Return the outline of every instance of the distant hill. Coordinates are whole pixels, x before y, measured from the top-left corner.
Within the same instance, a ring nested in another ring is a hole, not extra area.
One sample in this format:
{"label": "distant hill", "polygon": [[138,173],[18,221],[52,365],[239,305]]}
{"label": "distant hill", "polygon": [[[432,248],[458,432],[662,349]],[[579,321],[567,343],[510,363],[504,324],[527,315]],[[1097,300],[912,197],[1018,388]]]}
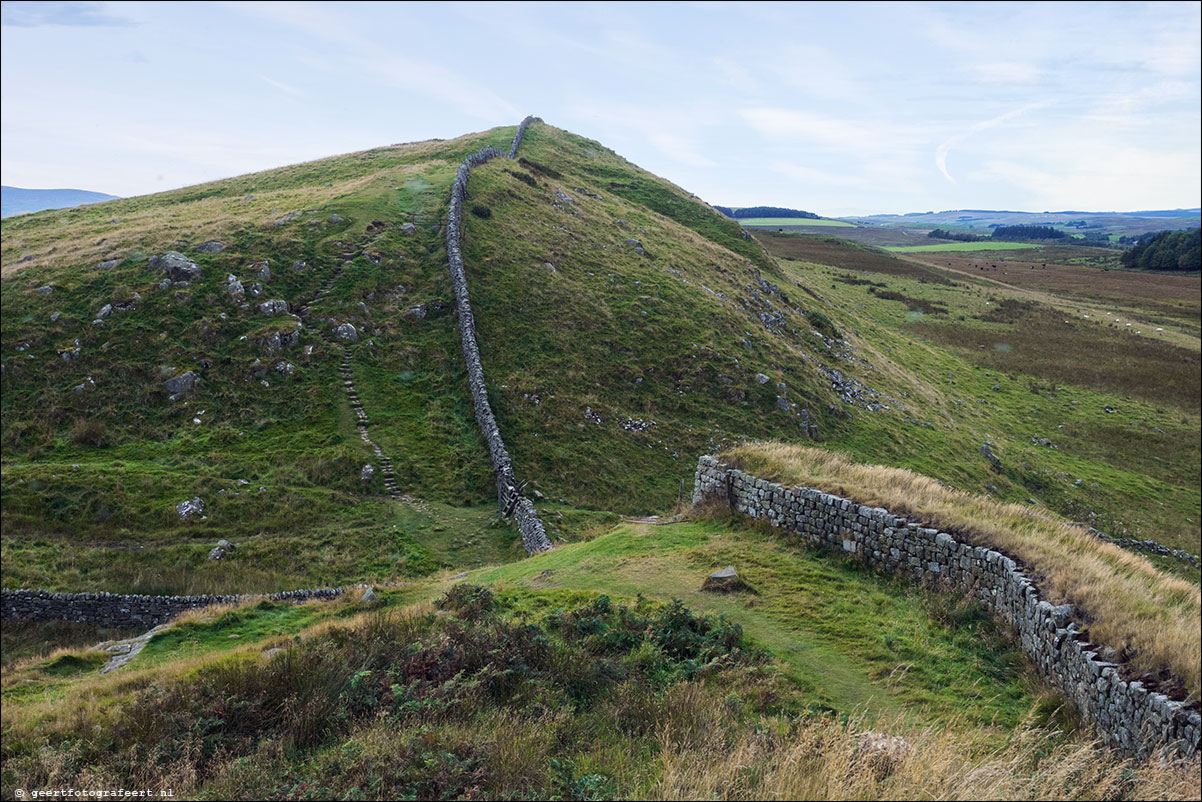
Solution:
{"label": "distant hill", "polygon": [[1075,237],[1098,240],[1145,234],[1166,230],[1180,230],[1198,227],[1202,216],[1202,208],[1167,210],[1148,210],[1124,212],[1093,212],[1076,210],[1037,212],[968,209],[894,214],[885,214],[840,218],[856,225],[900,229],[938,229],[983,232],[1001,226],[1055,226]]}
{"label": "distant hill", "polygon": [[715,206],[713,208],[730,218],[737,219],[760,218],[791,218],[820,219],[819,215],[811,212],[780,207],[762,206],[735,208],[733,207]]}
{"label": "distant hill", "polygon": [[0,189],[0,216],[5,217],[50,209],[71,208],[82,205],[117,199],[118,196],[97,192],[75,189],[28,189],[3,185]]}

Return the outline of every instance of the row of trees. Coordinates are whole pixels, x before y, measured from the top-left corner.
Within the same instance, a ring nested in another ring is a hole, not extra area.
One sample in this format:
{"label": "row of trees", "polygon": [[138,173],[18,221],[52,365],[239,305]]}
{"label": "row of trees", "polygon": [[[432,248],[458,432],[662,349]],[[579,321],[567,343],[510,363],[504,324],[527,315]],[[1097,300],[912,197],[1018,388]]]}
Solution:
{"label": "row of trees", "polygon": [[1202,227],[1188,230],[1168,231],[1145,235],[1129,250],[1124,253],[1121,258],[1124,266],[1136,269],[1194,271],[1202,270]]}
{"label": "row of trees", "polygon": [[996,240],[1013,241],[1044,239],[1060,239],[1066,236],[1065,232],[1050,226],[1024,225],[999,225],[992,231],[992,238]]}
{"label": "row of trees", "polygon": [[820,219],[819,215],[811,212],[780,207],[764,206],[747,207],[737,209],[721,206],[713,206],[717,210],[728,217],[736,219],[759,218],[791,218]]}
{"label": "row of trees", "polygon": [[987,238],[981,236],[965,232],[957,232],[940,229],[936,229],[928,233],[929,238],[968,242],[979,241]]}

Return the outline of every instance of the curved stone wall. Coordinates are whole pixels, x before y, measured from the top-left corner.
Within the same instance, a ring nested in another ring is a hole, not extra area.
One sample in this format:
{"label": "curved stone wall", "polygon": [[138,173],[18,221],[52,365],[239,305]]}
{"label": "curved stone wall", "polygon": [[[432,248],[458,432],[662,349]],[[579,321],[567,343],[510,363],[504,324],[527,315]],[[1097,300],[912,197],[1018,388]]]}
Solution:
{"label": "curved stone wall", "polygon": [[[550,550],[552,546],[533,504],[523,493],[514,473],[512,463],[505,446],[487,396],[487,387],[480,358],[461,247],[461,236],[463,209],[471,168],[504,155],[496,148],[485,148],[467,157],[459,167],[453,184],[447,220],[446,239],[450,275],[455,296],[459,330],[476,420],[488,447],[496,478],[499,509],[503,517],[513,517],[521,536],[527,553],[532,554]],[[509,156],[515,155],[530,122],[536,118],[527,116],[520,125],[514,137]]]}
{"label": "curved stone wall", "polygon": [[330,599],[343,595],[349,589],[340,587],[298,590],[264,594],[177,596],[127,595],[104,593],[57,593],[41,590],[0,590],[0,617],[4,620],[64,620],[110,628],[150,627],[163,623],[188,610],[223,604],[235,604],[255,600],[301,602],[316,599]]}
{"label": "curved stone wall", "polygon": [[1104,743],[1143,758],[1164,745],[1187,759],[1197,757],[1202,726],[1198,703],[1177,701],[1157,691],[1151,678],[1137,678],[1126,666],[1102,660],[1072,620],[1073,605],[1055,606],[1040,598],[1039,590],[1013,559],[997,551],[956,541],[952,536],[888,512],[810,488],[789,488],[757,478],[703,455],[695,475],[694,501],[719,498],[736,511],[764,521],[809,541],[852,556],[872,566],[924,583],[965,593],[980,602],[1012,629],[1024,653],[1034,662],[1043,678],[1065,693],[1086,720],[1094,724]]}

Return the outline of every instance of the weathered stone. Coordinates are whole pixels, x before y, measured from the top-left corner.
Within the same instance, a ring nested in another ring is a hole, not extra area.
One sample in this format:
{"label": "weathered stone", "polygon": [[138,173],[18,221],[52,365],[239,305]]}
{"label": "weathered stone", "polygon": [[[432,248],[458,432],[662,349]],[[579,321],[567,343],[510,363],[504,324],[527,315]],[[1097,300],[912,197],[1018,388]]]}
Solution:
{"label": "weathered stone", "polygon": [[152,256],[149,261],[149,266],[153,269],[162,269],[173,282],[198,280],[202,275],[202,269],[192,260],[177,251],[169,251],[163,254]]}
{"label": "weathered stone", "polygon": [[375,470],[374,466],[370,464],[366,464],[362,466],[360,476],[360,481],[365,484],[371,483]]}
{"label": "weathered stone", "polygon": [[99,262],[95,267],[100,270],[110,270],[115,267],[120,263],[121,259],[112,259]]}
{"label": "weathered stone", "polygon": [[192,499],[177,503],[176,508],[178,519],[182,521],[203,515],[205,508],[204,501],[197,496]]}
{"label": "weathered stone", "polygon": [[343,323],[334,328],[334,333],[343,340],[349,342],[357,342],[358,338],[358,331],[354,325],[350,323]]}
{"label": "weathered stone", "polygon": [[111,304],[106,304],[97,312],[96,319],[98,320],[102,320],[108,317],[112,313],[113,309]]}
{"label": "weathered stone", "polygon": [[626,245],[634,250],[638,255],[645,255],[645,250],[642,244],[638,239],[629,238],[624,241]]}
{"label": "weathered stone", "polygon": [[993,452],[988,443],[983,443],[980,449],[980,453],[992,464],[994,468],[1001,469],[1001,461]]}
{"label": "weathered stone", "polygon": [[345,218],[340,215],[335,213],[330,215],[329,220],[332,223],[341,223],[345,221]]}
{"label": "weathered stone", "polygon": [[751,589],[737,573],[732,565],[725,568],[714,571],[707,577],[702,586],[702,591],[726,593],[746,591]]}
{"label": "weathered stone", "polygon": [[174,395],[187,393],[192,391],[195,387],[199,378],[195,372],[189,370],[184,373],[164,381],[164,387],[167,392]]}
{"label": "weathered stone", "polygon": [[209,240],[195,247],[195,251],[202,253],[216,253],[225,249],[225,244],[216,240]]}
{"label": "weathered stone", "polygon": [[258,308],[261,313],[267,315],[283,314],[288,312],[289,307],[287,301],[280,299],[273,299],[258,304]]}
{"label": "weathered stone", "polygon": [[400,229],[403,234],[408,235],[413,235],[417,233],[417,228],[415,224],[411,223],[403,223]]}

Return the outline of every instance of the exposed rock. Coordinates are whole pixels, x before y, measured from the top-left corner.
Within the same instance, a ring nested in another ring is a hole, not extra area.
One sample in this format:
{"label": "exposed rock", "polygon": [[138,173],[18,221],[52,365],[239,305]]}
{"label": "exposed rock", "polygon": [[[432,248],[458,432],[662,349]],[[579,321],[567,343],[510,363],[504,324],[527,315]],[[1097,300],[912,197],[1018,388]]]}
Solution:
{"label": "exposed rock", "polygon": [[49,316],[50,322],[56,322],[60,318],[62,313],[56,311]]}
{"label": "exposed rock", "polygon": [[708,592],[728,593],[733,592],[746,591],[752,589],[738,575],[733,566],[727,566],[726,568],[714,571],[707,577],[701,589]]}
{"label": "exposed rock", "polygon": [[361,467],[360,479],[362,483],[366,484],[370,483],[373,477],[375,470],[374,466],[370,464],[366,464]]}
{"label": "exposed rock", "polygon": [[378,596],[370,586],[364,590],[361,600],[364,603],[373,603],[379,600]]}
{"label": "exposed rock", "polygon": [[307,267],[307,263],[301,260],[297,260],[292,262],[291,268],[299,272],[305,270]]}
{"label": "exposed rock", "polygon": [[204,501],[197,496],[192,499],[181,502],[176,505],[176,509],[179,520],[183,521],[196,516],[200,516],[204,513],[205,507]]}
{"label": "exposed rock", "polygon": [[406,235],[413,235],[417,233],[417,228],[415,224],[411,223],[404,223],[401,227],[401,232]]}
{"label": "exposed rock", "polygon": [[43,295],[48,295],[53,292],[53,286],[49,285],[46,285],[39,287],[35,290],[36,294]]}
{"label": "exposed rock", "polygon": [[203,253],[216,253],[225,249],[225,244],[216,240],[210,240],[199,245],[194,249],[198,252]]}
{"label": "exposed rock", "polygon": [[229,274],[227,278],[227,285],[226,290],[229,295],[236,300],[240,300],[244,297],[245,291],[242,284],[235,275]]}
{"label": "exposed rock", "polygon": [[173,282],[197,280],[202,276],[202,269],[193,261],[177,251],[169,251],[163,254],[152,256],[149,261],[149,266],[153,269],[162,269]]}
{"label": "exposed rock", "polygon": [[625,244],[633,249],[638,255],[645,255],[645,251],[639,239],[629,238],[625,240]]}
{"label": "exposed rock", "polygon": [[277,373],[284,375],[290,375],[295,372],[295,366],[291,363],[282,360],[278,360],[273,366]]}
{"label": "exposed rock", "polygon": [[343,340],[350,342],[357,342],[358,338],[358,331],[351,323],[343,323],[334,328],[334,333]]}
{"label": "exposed rock", "polygon": [[277,352],[298,345],[300,337],[299,331],[278,330],[266,335],[260,339],[261,346],[266,350],[270,352]]}
{"label": "exposed rock", "polygon": [[173,395],[178,395],[187,393],[192,391],[195,387],[199,377],[192,371],[187,371],[182,374],[164,381],[164,387],[167,392]]}
{"label": "exposed rock", "polygon": [[770,377],[762,373],[757,373],[755,376],[756,381],[760,384],[765,384],[770,381]]}
{"label": "exposed rock", "polygon": [[106,304],[97,312],[96,319],[98,320],[102,320],[108,317],[112,313],[113,309],[111,304]]}
{"label": "exposed rock", "polygon": [[332,223],[340,223],[345,221],[345,218],[338,214],[331,214],[329,220]]}
{"label": "exposed rock", "polygon": [[235,550],[235,545],[228,540],[222,539],[218,543],[208,554],[207,561],[218,561],[224,558],[230,552]]}
{"label": "exposed rock", "polygon": [[102,270],[109,270],[115,267],[120,263],[120,259],[111,259],[105,261],[99,262],[96,266],[97,269]]}
{"label": "exposed rock", "polygon": [[79,357],[81,353],[81,349],[78,344],[79,340],[75,340],[76,344],[75,346],[58,350],[59,355],[63,361],[68,362],[73,361]]}
{"label": "exposed rock", "polygon": [[992,451],[989,444],[985,442],[980,449],[980,453],[987,459],[988,459],[995,469],[1001,469],[1001,461]]}
{"label": "exposed rock", "polygon": [[287,301],[280,299],[272,299],[259,304],[258,308],[261,313],[268,315],[284,314],[288,312],[288,305]]}
{"label": "exposed rock", "polygon": [[269,264],[266,260],[260,262],[252,263],[249,267],[251,269],[258,268],[257,276],[260,281],[269,281],[271,278],[271,273]]}

